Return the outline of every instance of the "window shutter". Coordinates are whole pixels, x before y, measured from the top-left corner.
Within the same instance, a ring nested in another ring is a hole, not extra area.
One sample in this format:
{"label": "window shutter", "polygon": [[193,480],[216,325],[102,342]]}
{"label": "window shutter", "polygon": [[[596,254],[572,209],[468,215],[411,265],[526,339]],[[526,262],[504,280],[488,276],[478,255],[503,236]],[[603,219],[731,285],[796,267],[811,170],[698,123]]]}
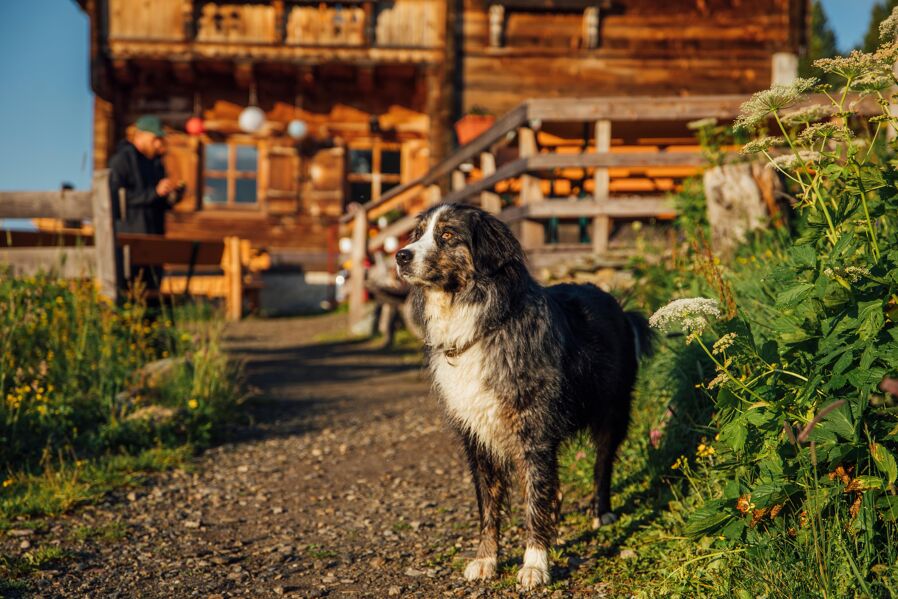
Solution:
{"label": "window shutter", "polygon": [[263,165],[266,170],[263,177],[265,187],[264,198],[266,209],[269,214],[281,215],[294,214],[299,210],[299,188],[300,158],[297,150],[294,146],[272,144],[267,147],[266,158]]}
{"label": "window shutter", "polygon": [[196,138],[184,134],[172,133],[166,136],[166,151],[163,161],[167,177],[173,180],[176,184],[182,182],[186,184],[184,200],[175,206],[174,210],[180,212],[194,212],[197,208],[198,142]]}
{"label": "window shutter", "polygon": [[338,217],[342,215],[343,209],[343,199],[345,180],[345,158],[344,149],[339,147],[319,151],[313,156],[309,169],[308,180],[304,188],[304,197],[308,211],[314,216],[324,215]]}

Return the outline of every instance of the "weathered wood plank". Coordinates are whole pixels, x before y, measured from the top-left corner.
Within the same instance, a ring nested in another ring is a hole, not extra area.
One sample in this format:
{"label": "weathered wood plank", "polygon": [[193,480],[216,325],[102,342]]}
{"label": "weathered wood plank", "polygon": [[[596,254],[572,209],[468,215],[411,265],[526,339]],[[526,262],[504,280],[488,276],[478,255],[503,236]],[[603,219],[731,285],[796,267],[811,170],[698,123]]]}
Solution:
{"label": "weathered wood plank", "polygon": [[109,170],[95,171],[93,178],[91,199],[93,216],[96,271],[101,295],[116,302],[119,287],[118,272],[116,261],[115,237],[109,183]]}
{"label": "weathered wood plank", "polygon": [[40,272],[48,272],[63,278],[90,278],[96,271],[96,253],[94,247],[64,247],[60,248],[43,247],[39,248],[0,248],[0,267],[9,266],[12,274],[18,276],[25,276],[34,275]]}
{"label": "weathered wood plank", "polygon": [[176,265],[189,263],[196,244],[196,250],[195,265],[216,265],[220,264],[225,245],[220,241],[195,241],[167,238],[163,236],[153,235],[122,233],[117,236],[116,243],[119,247],[129,246],[131,265],[160,265],[167,264]]}
{"label": "weathered wood plank", "polygon": [[610,198],[605,201],[553,199],[537,203],[506,208],[498,217],[505,222],[513,222],[523,219],[534,219],[541,220],[550,218],[571,219],[583,217],[591,218],[602,216],[617,218],[670,218],[676,215],[676,210],[668,198],[661,196],[649,196],[645,197],[633,196],[632,197]]}
{"label": "weathered wood plank", "polygon": [[594,153],[560,154],[539,154],[529,159],[527,167],[529,172],[567,168],[616,168],[661,167],[673,166],[680,167],[696,167],[706,165],[706,160],[700,152],[648,152],[616,153],[604,151]]}
{"label": "weathered wood plank", "polygon": [[0,192],[0,218],[54,218],[68,220],[81,220],[93,218],[92,196],[90,191],[70,191],[8,191]]}

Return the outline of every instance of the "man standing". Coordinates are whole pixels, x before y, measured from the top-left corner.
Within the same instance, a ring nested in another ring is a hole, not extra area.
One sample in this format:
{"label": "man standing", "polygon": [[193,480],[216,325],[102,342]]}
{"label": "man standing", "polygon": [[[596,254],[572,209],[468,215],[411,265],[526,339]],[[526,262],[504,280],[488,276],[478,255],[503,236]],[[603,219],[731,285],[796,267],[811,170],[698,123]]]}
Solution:
{"label": "man standing", "polygon": [[[165,213],[183,197],[183,186],[177,185],[166,176],[162,161],[164,150],[164,133],[159,117],[146,115],[138,118],[134,125],[131,141],[123,140],[110,160],[110,188],[116,232],[165,235]],[[158,305],[158,291],[162,274],[162,267],[149,267],[138,270],[131,278],[132,286],[136,279],[140,279],[145,289],[151,292],[148,297],[149,303]]]}

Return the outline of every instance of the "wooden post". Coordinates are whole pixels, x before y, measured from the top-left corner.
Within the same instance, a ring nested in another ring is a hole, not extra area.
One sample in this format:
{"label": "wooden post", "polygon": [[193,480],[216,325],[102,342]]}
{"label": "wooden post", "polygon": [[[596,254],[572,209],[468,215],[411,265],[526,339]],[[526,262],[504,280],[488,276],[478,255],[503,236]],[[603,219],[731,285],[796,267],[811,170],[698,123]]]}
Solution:
{"label": "wooden post", "polygon": [[[522,246],[525,250],[535,249],[543,246],[545,241],[545,230],[543,224],[537,221],[526,219],[521,222],[520,239]],[[541,202],[543,198],[539,179],[529,174],[525,174],[520,177],[520,204],[525,205]],[[519,158],[526,158],[532,157],[537,154],[536,134],[532,128],[522,127],[518,131]]]}
{"label": "wooden post", "polygon": [[365,287],[365,273],[364,262],[367,254],[368,222],[366,210],[358,208],[354,214],[351,259],[349,303],[349,325],[351,329],[363,319],[364,313]]}
{"label": "wooden post", "polygon": [[[594,252],[598,253],[607,252],[610,232],[610,217],[603,215],[594,217],[592,231],[592,244]],[[608,168],[596,168],[594,175],[594,202],[607,205],[609,197],[609,189],[610,181]],[[595,129],[596,153],[610,152],[611,136],[611,122],[607,120],[596,121]]]}
{"label": "wooden post", "polygon": [[772,55],[771,60],[771,85],[787,85],[793,83],[798,76],[798,66],[799,60],[796,54],[788,52],[777,52]]}
{"label": "wooden post", "polygon": [[[480,196],[481,208],[486,211],[496,215],[501,211],[501,200],[498,194],[486,191],[483,191]],[[484,152],[480,156],[480,163],[482,175],[485,178],[495,173],[496,168],[495,163],[495,157],[492,153]]]}
{"label": "wooden post", "polygon": [[457,169],[452,172],[451,177],[451,187],[452,191],[459,191],[463,189],[466,185],[466,180],[465,173],[462,171]]}
{"label": "wooden post", "polygon": [[94,241],[97,265],[96,273],[100,294],[113,302],[117,301],[117,295],[120,284],[117,276],[116,253],[111,201],[108,170],[95,171],[92,184],[92,218],[94,229]]}
{"label": "wooden post", "polygon": [[489,46],[497,48],[502,46],[505,23],[505,9],[503,5],[499,4],[492,4],[489,8]]}
{"label": "wooden post", "polygon": [[425,203],[427,207],[433,206],[440,203],[442,200],[442,194],[440,189],[438,185],[434,184],[428,186],[426,190],[426,199]]}
{"label": "wooden post", "polygon": [[226,306],[226,318],[230,321],[238,321],[242,316],[243,280],[240,239],[234,235],[224,238],[225,247],[222,259],[227,287]]}

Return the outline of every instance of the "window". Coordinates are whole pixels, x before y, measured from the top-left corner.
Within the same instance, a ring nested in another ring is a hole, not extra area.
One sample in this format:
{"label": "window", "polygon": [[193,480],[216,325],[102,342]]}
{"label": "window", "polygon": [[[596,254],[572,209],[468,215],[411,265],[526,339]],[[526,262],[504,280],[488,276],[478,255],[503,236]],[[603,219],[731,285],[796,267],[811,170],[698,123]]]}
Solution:
{"label": "window", "polygon": [[399,144],[388,144],[375,140],[370,142],[354,144],[349,147],[347,158],[348,202],[364,203],[376,199],[401,182],[401,150]]}
{"label": "window", "polygon": [[234,206],[243,207],[257,206],[258,149],[255,145],[232,143],[212,143],[205,146],[204,167],[203,202],[207,206],[222,207]]}

